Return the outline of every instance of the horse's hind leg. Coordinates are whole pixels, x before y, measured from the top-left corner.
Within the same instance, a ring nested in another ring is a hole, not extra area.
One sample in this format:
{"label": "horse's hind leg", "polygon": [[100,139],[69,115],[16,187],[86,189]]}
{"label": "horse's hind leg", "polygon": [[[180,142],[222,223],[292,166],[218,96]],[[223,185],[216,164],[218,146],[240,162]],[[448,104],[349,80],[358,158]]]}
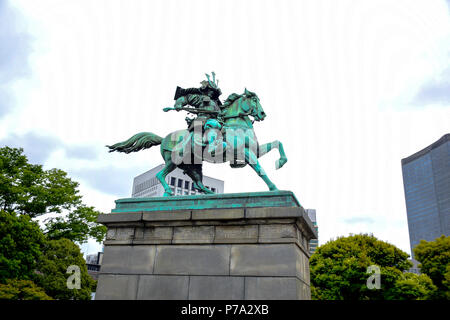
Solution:
{"label": "horse's hind leg", "polygon": [[207,194],[213,194],[215,193],[204,186],[201,180],[197,180],[196,182],[195,180],[194,187],[196,183],[198,187],[198,189]]}
{"label": "horse's hind leg", "polygon": [[279,150],[280,158],[276,161],[275,165],[275,168],[278,169],[282,167],[287,161],[288,160],[284,151],[284,150],[283,146],[281,142],[277,140],[274,141],[260,146],[259,147],[258,154],[258,158],[261,157],[270,151],[275,148]]}
{"label": "horse's hind leg", "polygon": [[176,169],[176,165],[171,161],[171,155],[169,151],[167,156],[166,152],[163,156],[165,161],[165,166],[161,171],[156,174],[157,179],[160,181],[163,186],[165,191],[164,196],[173,196],[174,194],[170,187],[165,180],[166,176],[175,169]]}
{"label": "horse's hind leg", "polygon": [[192,179],[193,183],[195,189],[203,192],[207,194],[214,194],[214,192],[205,187],[203,183],[202,182],[202,173],[197,170],[191,168],[185,171],[185,173]]}

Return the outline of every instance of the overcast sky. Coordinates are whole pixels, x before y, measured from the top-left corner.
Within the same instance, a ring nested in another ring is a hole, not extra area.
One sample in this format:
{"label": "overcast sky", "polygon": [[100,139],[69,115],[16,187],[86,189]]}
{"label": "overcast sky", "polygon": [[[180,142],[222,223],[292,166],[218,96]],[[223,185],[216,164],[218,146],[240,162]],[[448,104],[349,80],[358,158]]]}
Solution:
{"label": "overcast sky", "polygon": [[[275,170],[276,150],[261,158],[261,164],[280,190],[292,190],[303,207],[317,209],[320,245],[337,236],[368,232],[410,253],[408,231],[400,160],[425,147],[450,131],[450,13],[447,1],[385,1],[377,0],[333,1],[120,1],[0,0],[0,145],[22,146],[32,162],[44,164],[45,168],[57,167],[68,172],[79,183],[85,202],[104,212],[110,212],[116,199],[130,196],[133,177],[162,163],[159,147],[133,154],[109,154],[104,145],[122,141],[140,131],[150,131],[162,136],[186,126],[183,113],[165,113],[160,109],[172,105],[176,86],[187,87],[198,86],[205,73],[215,71],[225,98],[233,92],[242,93],[245,87],[257,94],[267,115],[265,121],[255,124],[255,131],[261,144],[279,139],[284,145],[289,161],[281,170]],[[228,164],[204,164],[204,174],[225,180],[225,192],[265,191],[267,185],[249,168],[231,169]],[[83,250],[93,252],[99,248],[92,242]]]}

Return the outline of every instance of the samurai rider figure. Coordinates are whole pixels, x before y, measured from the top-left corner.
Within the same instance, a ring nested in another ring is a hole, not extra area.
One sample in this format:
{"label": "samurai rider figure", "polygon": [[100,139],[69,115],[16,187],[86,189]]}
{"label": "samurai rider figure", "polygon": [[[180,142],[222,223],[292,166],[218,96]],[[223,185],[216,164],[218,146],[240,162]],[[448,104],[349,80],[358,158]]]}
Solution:
{"label": "samurai rider figure", "polygon": [[[184,106],[189,105],[198,110],[189,111],[198,115],[195,119],[186,118],[188,125],[188,129],[191,134],[193,143],[204,148],[208,143],[208,153],[213,154],[221,146],[224,151],[227,145],[223,140],[222,137],[218,137],[222,126],[218,118],[220,114],[222,104],[219,97],[222,93],[215,79],[215,73],[212,71],[212,82],[210,76],[206,74],[207,80],[202,80],[200,88],[191,88],[185,89],[177,87],[174,99],[176,101],[174,107],[176,111],[185,110]],[[203,137],[203,132],[206,132],[206,138]]]}

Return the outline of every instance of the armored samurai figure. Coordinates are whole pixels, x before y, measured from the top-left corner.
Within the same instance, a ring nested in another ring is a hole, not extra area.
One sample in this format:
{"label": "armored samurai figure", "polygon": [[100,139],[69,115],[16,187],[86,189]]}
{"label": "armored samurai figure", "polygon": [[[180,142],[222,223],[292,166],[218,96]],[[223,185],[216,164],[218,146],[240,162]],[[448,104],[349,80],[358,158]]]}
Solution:
{"label": "armored samurai figure", "polygon": [[[187,104],[195,109],[188,112],[197,114],[196,119],[186,118],[188,125],[188,129],[193,135],[192,139],[193,143],[204,148],[208,144],[208,153],[214,153],[220,146],[223,151],[226,147],[226,143],[219,134],[222,127],[220,116],[221,108],[222,104],[219,98],[222,93],[215,78],[215,73],[212,71],[212,79],[206,74],[207,79],[200,82],[201,88],[191,88],[185,89],[177,87],[174,98],[175,102],[174,109],[178,111],[185,110],[184,108]],[[202,135],[205,131],[206,136]]]}

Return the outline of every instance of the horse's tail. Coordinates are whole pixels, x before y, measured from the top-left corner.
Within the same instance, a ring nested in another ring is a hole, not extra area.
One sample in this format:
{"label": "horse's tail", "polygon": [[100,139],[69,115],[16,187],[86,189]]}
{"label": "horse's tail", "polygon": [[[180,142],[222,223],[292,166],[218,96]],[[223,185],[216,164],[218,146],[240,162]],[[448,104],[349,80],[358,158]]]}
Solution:
{"label": "horse's tail", "polygon": [[150,148],[153,146],[160,145],[163,139],[163,138],[155,134],[148,132],[143,132],[136,134],[127,140],[122,142],[117,143],[111,146],[105,146],[110,149],[109,152],[113,152],[115,151],[127,153],[134,152]]}

